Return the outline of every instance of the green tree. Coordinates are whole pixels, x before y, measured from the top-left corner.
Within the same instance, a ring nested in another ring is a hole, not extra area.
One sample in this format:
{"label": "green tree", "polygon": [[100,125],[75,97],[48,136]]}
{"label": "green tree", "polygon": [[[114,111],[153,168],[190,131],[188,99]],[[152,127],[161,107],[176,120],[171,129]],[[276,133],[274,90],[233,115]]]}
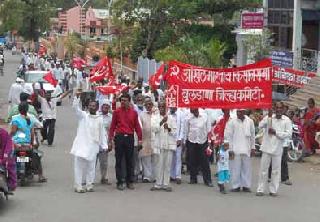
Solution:
{"label": "green tree", "polygon": [[[139,32],[136,36],[136,42],[132,45],[137,47],[132,49],[141,55],[144,54],[151,59],[158,48],[163,45],[167,46],[169,42],[163,43],[160,39],[164,37],[167,41],[171,41],[162,34],[171,27],[176,28],[182,19],[187,19],[194,18],[194,13],[196,10],[196,1],[188,0],[128,0],[119,0],[115,2],[113,7],[115,16],[122,18],[124,23],[132,25],[139,25]],[[138,59],[135,56],[133,60]]]}
{"label": "green tree", "polygon": [[272,48],[271,44],[272,40],[272,34],[270,30],[266,29],[264,29],[261,33],[253,34],[249,36],[244,40],[244,44],[247,50],[248,58],[248,60],[251,60],[252,62],[256,62],[262,59],[266,58],[270,56],[270,52]]}
{"label": "green tree", "polygon": [[38,40],[40,33],[46,31],[48,27],[49,21],[50,16],[55,12],[55,8],[53,8],[50,0],[5,0],[1,8],[0,17],[3,20],[2,29],[9,31],[13,30],[17,30],[19,34],[27,40],[39,41]]}
{"label": "green tree", "polygon": [[18,10],[19,7],[21,7],[21,1],[19,0],[5,0],[2,4],[0,8],[0,18],[2,22],[1,29],[4,31],[8,31],[19,30],[22,26],[23,22],[23,18],[21,15],[23,10]]}
{"label": "green tree", "polygon": [[67,38],[65,42],[65,46],[67,50],[67,54],[70,59],[74,57],[74,56],[78,51],[79,49],[80,39],[77,35],[73,34],[68,34]]}
{"label": "green tree", "polygon": [[225,44],[221,42],[217,39],[213,38],[208,42],[204,42],[198,37],[185,37],[180,39],[176,45],[172,45],[160,50],[156,51],[155,58],[160,61],[178,60],[182,62],[191,64],[199,66],[210,67],[221,67],[227,65],[227,61],[223,57],[226,48]]}

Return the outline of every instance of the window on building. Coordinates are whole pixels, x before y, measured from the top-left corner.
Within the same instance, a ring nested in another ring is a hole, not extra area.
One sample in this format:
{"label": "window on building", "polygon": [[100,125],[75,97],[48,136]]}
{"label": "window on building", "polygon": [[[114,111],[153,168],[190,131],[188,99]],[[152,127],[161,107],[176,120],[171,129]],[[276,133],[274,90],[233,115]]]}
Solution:
{"label": "window on building", "polygon": [[90,27],[90,34],[95,34],[96,32],[96,28],[94,27]]}
{"label": "window on building", "polygon": [[293,9],[294,7],[294,0],[268,0],[268,8],[279,9]]}

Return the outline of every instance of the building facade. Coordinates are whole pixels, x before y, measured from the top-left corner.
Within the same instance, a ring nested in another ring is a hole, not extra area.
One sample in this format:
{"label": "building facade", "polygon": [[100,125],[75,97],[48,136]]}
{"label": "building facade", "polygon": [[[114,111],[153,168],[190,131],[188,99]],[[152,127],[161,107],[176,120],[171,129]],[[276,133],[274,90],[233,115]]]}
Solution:
{"label": "building facade", "polygon": [[267,26],[273,34],[273,46],[277,49],[284,52],[293,52],[293,67],[296,69],[301,69],[307,71],[319,72],[319,65],[320,37],[320,0],[264,0],[264,6],[267,19]]}
{"label": "building facade", "polygon": [[79,6],[75,7],[65,11],[59,12],[58,18],[59,22],[59,32],[62,34],[75,32],[81,34],[82,37],[87,38],[92,38],[96,39],[98,38],[102,39],[107,36],[108,31],[111,26],[111,17],[108,10],[88,8],[89,9],[82,8]]}
{"label": "building facade", "polygon": [[111,17],[109,13],[109,10],[101,9],[94,9],[90,7],[86,12],[85,29],[85,34],[91,38],[100,39],[104,39],[108,37],[108,35],[111,25]]}

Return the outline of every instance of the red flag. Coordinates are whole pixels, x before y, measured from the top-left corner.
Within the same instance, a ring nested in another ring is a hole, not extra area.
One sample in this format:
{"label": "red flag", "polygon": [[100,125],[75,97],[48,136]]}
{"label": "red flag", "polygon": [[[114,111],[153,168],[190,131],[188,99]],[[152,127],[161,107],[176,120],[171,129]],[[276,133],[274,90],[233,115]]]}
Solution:
{"label": "red flag", "polygon": [[160,82],[162,79],[163,78],[163,74],[165,66],[163,63],[156,72],[156,73],[149,78],[149,84],[152,89],[154,89],[158,88],[159,85],[160,87]]}
{"label": "red flag", "polygon": [[101,93],[105,95],[109,94],[113,94],[117,92],[116,91],[117,87],[114,85],[106,85],[102,86],[97,86],[95,89],[99,91]]}
{"label": "red flag", "polygon": [[58,82],[54,77],[51,71],[50,71],[45,75],[44,74],[43,79],[47,81],[47,82],[51,84],[55,87],[57,87],[55,86],[59,83]]}
{"label": "red flag", "polygon": [[87,62],[83,59],[79,57],[75,57],[75,59],[74,57],[71,64],[73,68],[75,68],[79,69],[83,67],[83,66],[87,66]]}
{"label": "red flag", "polygon": [[110,94],[116,94],[120,93],[129,89],[129,86],[125,84],[117,84],[115,85],[111,85],[97,86],[95,89],[99,91],[101,93],[105,95]]}
{"label": "red flag", "polygon": [[114,78],[112,69],[112,65],[110,59],[107,57],[105,57],[99,61],[91,71],[90,76],[90,82],[93,82],[102,80],[105,78]]}

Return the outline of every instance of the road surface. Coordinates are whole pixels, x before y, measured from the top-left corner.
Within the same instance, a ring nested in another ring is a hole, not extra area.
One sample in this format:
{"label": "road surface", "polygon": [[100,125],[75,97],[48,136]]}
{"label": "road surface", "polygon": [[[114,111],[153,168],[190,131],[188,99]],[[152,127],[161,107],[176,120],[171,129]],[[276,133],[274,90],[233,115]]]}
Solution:
{"label": "road surface", "polygon": [[[137,184],[134,191],[126,190],[122,192],[117,190],[115,186],[114,153],[110,154],[109,179],[113,182],[111,186],[96,185],[94,193],[77,194],[73,190],[73,172],[72,157],[69,153],[76,132],[77,122],[73,111],[70,106],[70,102],[67,97],[63,102],[63,106],[58,108],[58,113],[55,142],[53,147],[42,146],[41,149],[45,152],[44,161],[44,171],[49,183],[43,184],[34,183],[28,187],[19,187],[9,201],[0,200],[0,222],[32,222],[36,221],[53,222],[98,222],[102,221],[117,222],[183,222],[227,222],[231,221],[242,222],[267,222],[274,221],[299,222],[303,221],[310,222],[320,222],[319,206],[320,202],[320,166],[307,163],[300,164],[296,163],[289,163],[290,175],[294,186],[281,185],[278,197],[257,197],[252,193],[229,193],[225,195],[220,194],[216,185],[212,188],[207,188],[203,184],[189,185],[188,178],[184,176],[182,185],[173,185],[174,192],[170,193],[162,192],[150,192],[151,184]],[[0,104],[6,102],[9,86],[14,80],[20,56],[12,56],[6,53],[5,75],[0,77]],[[259,159],[253,158],[253,190],[256,190],[259,164]],[[100,178],[98,174],[97,183]]]}

